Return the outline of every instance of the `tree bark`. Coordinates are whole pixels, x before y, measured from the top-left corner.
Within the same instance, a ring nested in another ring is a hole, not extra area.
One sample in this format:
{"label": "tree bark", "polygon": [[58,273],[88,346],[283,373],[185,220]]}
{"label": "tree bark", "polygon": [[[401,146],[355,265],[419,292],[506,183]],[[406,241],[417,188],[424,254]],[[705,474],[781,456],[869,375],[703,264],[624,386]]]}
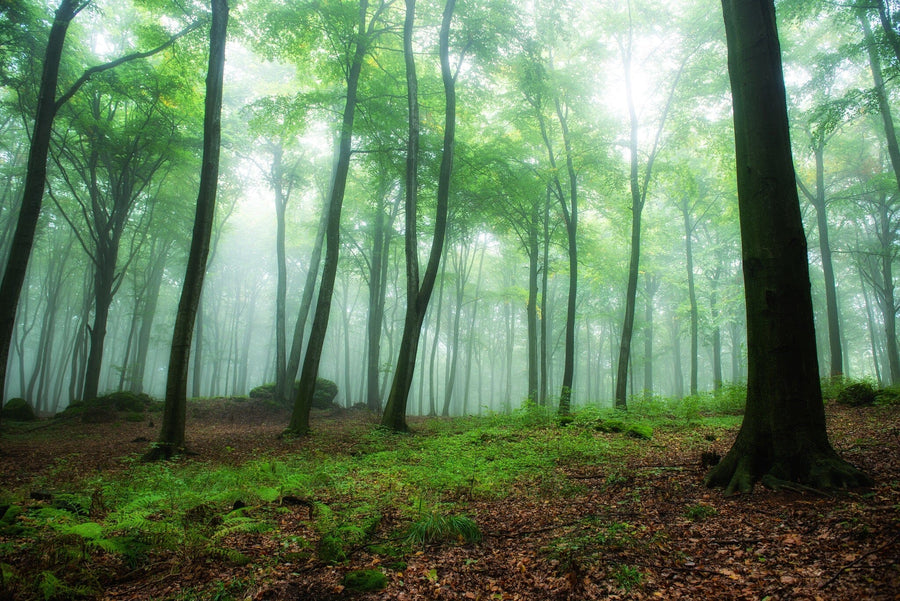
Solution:
{"label": "tree bark", "polygon": [[293,407],[291,420],[286,433],[290,435],[305,435],[309,430],[309,415],[329,320],[340,249],[340,219],[350,165],[353,128],[357,99],[357,90],[364,58],[367,52],[366,31],[368,0],[360,0],[359,19],[354,54],[347,73],[347,90],[336,163],[330,190],[328,206],[328,218],[325,237],[325,258],[314,315]]}
{"label": "tree bark", "polygon": [[866,485],[872,480],[838,457],[828,441],[819,377],[806,245],[791,154],[785,91],[773,0],[722,0],[728,50],[728,64],[733,98],[737,176],[746,303],[749,365],[747,401],[743,424],[729,453],[705,476],[707,486],[724,486],[726,494],[750,490],[757,480],[775,488],[789,481],[820,488]]}
{"label": "tree bark", "polygon": [[382,425],[397,432],[409,430],[405,418],[409,392],[414,372],[416,354],[422,326],[434,286],[442,253],[446,231],[456,129],[456,75],[452,72],[449,60],[449,33],[456,0],[447,0],[444,8],[439,39],[439,51],[442,77],[445,95],[445,116],[443,145],[438,184],[436,216],[432,244],[425,272],[419,286],[416,228],[417,173],[419,145],[418,87],[412,45],[415,0],[407,0],[407,13],[404,28],[404,53],[407,77],[409,114],[409,137],[407,145],[406,184],[406,248],[407,270],[407,309],[402,339],[393,382],[382,419]]}
{"label": "tree bark", "polygon": [[144,457],[151,460],[170,457],[184,448],[186,411],[187,384],[193,328],[202,290],[211,240],[215,212],[221,136],[221,116],[226,39],[229,9],[227,0],[211,0],[212,16],[209,41],[209,55],[206,85],[203,149],[199,189],[190,251],[183,286],[176,317],[169,360],[165,402],[160,436],[156,445]]}
{"label": "tree bark", "polygon": [[841,341],[839,315],[837,303],[836,288],[829,234],[825,193],[824,170],[824,148],[826,140],[824,133],[820,132],[814,136],[812,143],[816,166],[816,187],[814,192],[809,190],[801,183],[800,187],[816,210],[817,218],[817,226],[825,287],[826,307],[829,338],[830,362],[830,374],[831,378],[840,377],[843,373],[843,357]]}
{"label": "tree bark", "polygon": [[55,14],[49,35],[46,49],[23,191],[23,196],[0,288],[0,401],[4,400],[7,367],[14,331],[19,298],[25,278],[42,204],[46,183],[47,161],[53,123],[59,108],[56,97],[59,71],[64,43],[68,28],[72,20],[87,3],[74,0],[62,0]]}
{"label": "tree bark", "polygon": [[271,181],[274,191],[274,196],[276,219],[276,306],[275,310],[276,332],[276,382],[274,400],[281,405],[285,402],[292,388],[292,382],[288,382],[286,378],[286,364],[287,360],[286,341],[286,314],[287,276],[286,253],[285,249],[286,211],[289,194],[285,193],[283,182],[283,149],[280,143],[272,147]]}

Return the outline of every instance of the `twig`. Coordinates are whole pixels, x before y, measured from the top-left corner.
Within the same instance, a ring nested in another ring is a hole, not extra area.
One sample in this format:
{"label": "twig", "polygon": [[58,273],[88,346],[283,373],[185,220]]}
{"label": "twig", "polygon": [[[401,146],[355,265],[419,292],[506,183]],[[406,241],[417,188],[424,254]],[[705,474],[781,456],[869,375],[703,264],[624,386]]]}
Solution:
{"label": "twig", "polygon": [[900,532],[888,541],[880,546],[860,556],[856,559],[842,567],[820,588],[824,589],[828,587],[845,571],[851,568],[862,560],[891,546],[897,542],[900,537]]}

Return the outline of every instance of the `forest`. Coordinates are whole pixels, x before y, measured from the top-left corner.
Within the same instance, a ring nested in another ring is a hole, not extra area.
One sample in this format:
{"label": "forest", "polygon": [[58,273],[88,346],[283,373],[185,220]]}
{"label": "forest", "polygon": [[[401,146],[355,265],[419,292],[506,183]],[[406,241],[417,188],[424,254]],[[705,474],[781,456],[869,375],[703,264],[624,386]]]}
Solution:
{"label": "forest", "polygon": [[[0,0],[0,402],[0,598],[382,598],[564,599],[587,598],[789,598],[894,598],[900,579],[892,554],[898,545],[900,379],[894,275],[900,254],[900,149],[892,113],[900,94],[900,3],[890,0],[682,0],[666,3],[637,0]],[[752,560],[796,546],[804,573]],[[798,508],[773,543],[773,514],[792,501]],[[759,483],[769,492],[757,505],[726,504]],[[754,506],[764,515],[742,539],[733,528]],[[849,536],[855,552],[822,557]],[[534,576],[514,583],[497,575],[511,571]],[[163,565],[178,583],[153,578]],[[800,544],[815,529],[818,548]]]}

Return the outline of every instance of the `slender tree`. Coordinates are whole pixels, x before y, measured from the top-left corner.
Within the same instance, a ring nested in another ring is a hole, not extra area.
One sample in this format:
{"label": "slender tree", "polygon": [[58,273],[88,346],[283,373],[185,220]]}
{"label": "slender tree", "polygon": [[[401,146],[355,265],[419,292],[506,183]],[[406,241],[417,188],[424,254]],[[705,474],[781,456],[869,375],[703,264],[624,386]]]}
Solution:
{"label": "slender tree", "polygon": [[303,435],[309,431],[309,416],[328,324],[340,249],[340,221],[350,164],[354,121],[357,104],[357,93],[364,59],[375,36],[375,28],[382,13],[386,8],[385,1],[381,2],[372,17],[368,19],[368,0],[360,0],[357,29],[353,44],[354,51],[346,72],[346,95],[336,159],[329,195],[325,243],[325,256],[317,301],[294,403],[291,420],[286,432],[290,435]]}
{"label": "slender tree", "polygon": [[405,188],[406,200],[406,241],[407,305],[402,338],[393,381],[382,419],[382,425],[395,431],[407,431],[406,411],[420,335],[440,263],[446,231],[456,125],[456,72],[452,71],[449,58],[449,35],[456,0],[446,0],[439,37],[439,52],[445,96],[445,112],[444,135],[437,194],[437,206],[434,231],[428,262],[420,284],[416,227],[418,187],[419,121],[418,84],[412,42],[415,13],[415,0],[406,0],[407,11],[404,26],[404,51],[406,70],[409,119]]}
{"label": "slender tree", "polygon": [[213,228],[218,180],[221,133],[221,118],[226,40],[229,8],[227,0],[211,0],[212,17],[209,38],[209,55],[206,82],[203,149],[199,189],[190,252],[174,327],[169,363],[161,431],[157,444],[144,456],[149,460],[167,458],[184,448],[188,368],[190,361],[190,351],[194,325],[203,285]]}
{"label": "slender tree", "polygon": [[9,352],[15,326],[16,313],[41,211],[46,184],[47,162],[54,120],[61,107],[73,97],[81,87],[95,75],[130,61],[151,56],[165,49],[198,25],[191,25],[169,39],[161,45],[149,51],[133,53],[88,69],[62,94],[57,97],[57,88],[63,48],[69,25],[76,16],[90,4],[91,0],[62,0],[55,13],[46,48],[24,184],[22,200],[0,288],[0,401],[4,393]]}

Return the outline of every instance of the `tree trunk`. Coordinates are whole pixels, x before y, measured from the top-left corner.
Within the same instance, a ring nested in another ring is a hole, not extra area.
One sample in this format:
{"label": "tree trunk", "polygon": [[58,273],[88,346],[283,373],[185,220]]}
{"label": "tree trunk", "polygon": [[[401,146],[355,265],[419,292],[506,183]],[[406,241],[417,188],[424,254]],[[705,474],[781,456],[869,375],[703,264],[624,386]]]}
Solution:
{"label": "tree trunk", "polygon": [[187,378],[193,329],[203,285],[212,234],[215,210],[219,164],[221,132],[221,115],[226,38],[229,6],[226,0],[211,0],[212,14],[209,42],[209,56],[206,85],[203,150],[199,189],[190,251],[181,295],[176,316],[169,360],[165,402],[160,436],[157,444],[144,456],[148,459],[168,458],[185,446],[185,433]]}
{"label": "tree trunk", "polygon": [[548,401],[549,387],[549,358],[548,325],[549,318],[548,305],[549,275],[549,250],[551,241],[549,224],[551,197],[551,190],[548,183],[545,198],[543,220],[542,219],[543,229],[542,243],[543,247],[541,281],[541,300],[539,361],[540,365],[539,406],[546,406]]}
{"label": "tree trunk", "polygon": [[542,404],[539,394],[538,387],[539,368],[538,363],[538,313],[537,309],[538,291],[539,259],[540,255],[539,238],[540,206],[539,197],[534,197],[531,208],[531,218],[528,225],[527,251],[529,262],[529,273],[528,296],[526,310],[528,353],[528,382],[527,397],[532,403]]}
{"label": "tree trunk", "polygon": [[649,274],[645,279],[645,293],[644,340],[644,392],[649,395],[653,395],[653,342],[654,330],[653,326],[654,308],[654,299],[660,285],[660,279]]}
{"label": "tree trunk", "polygon": [[690,338],[691,346],[690,369],[690,394],[695,396],[698,392],[699,331],[699,318],[698,305],[695,286],[695,277],[693,263],[693,248],[692,241],[693,231],[688,200],[686,196],[681,204],[685,236],[685,249],[687,277],[690,311]]}
{"label": "tree trunk", "polygon": [[462,409],[462,415],[466,415],[468,411],[469,398],[471,390],[471,370],[474,357],[474,353],[475,341],[478,337],[477,329],[477,320],[483,270],[484,258],[486,246],[482,246],[478,264],[478,270],[476,278],[476,285],[469,324],[466,358],[466,364],[464,382],[464,393]]}
{"label": "tree trunk", "polygon": [[826,307],[829,338],[830,362],[830,374],[831,378],[840,377],[843,373],[843,356],[841,342],[839,315],[837,303],[835,278],[833,267],[832,254],[830,246],[825,194],[824,169],[824,148],[826,140],[824,134],[820,132],[813,137],[812,144],[816,165],[816,187],[814,192],[809,190],[798,180],[801,189],[816,209],[820,251],[822,263],[825,288]]}
{"label": "tree trunk", "polygon": [[[136,352],[133,363],[134,367],[131,374],[130,391],[137,393],[144,392],[144,379],[146,371],[152,328],[156,313],[167,257],[168,245],[164,244],[162,248],[157,251],[159,253],[153,261],[151,266],[143,296],[141,300],[143,306],[140,317],[140,326],[137,338]],[[198,307],[197,326],[197,337],[200,337],[200,311]]]}
{"label": "tree trunk", "polygon": [[896,249],[895,231],[891,223],[891,214],[885,197],[880,205],[880,213],[881,230],[879,234],[881,245],[881,278],[883,282],[882,307],[884,322],[886,351],[890,373],[890,381],[891,385],[900,383],[900,356],[897,343],[896,326],[897,304],[895,300],[893,276],[892,272]]}
{"label": "tree trunk", "polygon": [[309,415],[330,315],[331,305],[340,249],[340,221],[351,157],[351,148],[358,87],[363,61],[367,51],[366,28],[368,0],[360,0],[358,29],[353,58],[347,72],[347,91],[335,168],[329,196],[325,243],[325,257],[317,301],[299,381],[291,418],[287,433],[293,435],[305,435],[309,430]]}
{"label": "tree trunk", "polygon": [[276,382],[274,399],[277,404],[284,404],[292,388],[292,383],[286,380],[286,364],[287,360],[286,341],[286,318],[287,270],[285,246],[286,210],[288,199],[283,187],[283,147],[279,144],[272,148],[273,157],[271,168],[271,179],[274,190],[274,196],[276,219],[276,306],[275,310],[276,348],[276,358],[275,362]]}
{"label": "tree trunk", "polygon": [[725,458],[705,476],[707,486],[724,486],[726,494],[750,490],[757,480],[774,487],[789,481],[820,488],[869,484],[872,480],[841,459],[828,442],[818,369],[806,245],[791,154],[785,93],[773,0],[722,0],[728,48],[728,61],[734,107],[735,142],[747,320],[749,367],[746,412],[738,436]]}
{"label": "tree trunk", "polygon": [[293,394],[294,388],[293,384],[296,379],[303,353],[305,327],[307,323],[317,279],[328,220],[328,208],[326,204],[322,209],[315,239],[305,280],[303,291],[293,334],[290,353],[286,367],[285,381],[292,383],[289,388],[291,392],[290,401],[294,402]]}
{"label": "tree trunk", "polygon": [[681,340],[681,333],[680,322],[677,314],[674,314],[672,320],[673,363],[674,391],[674,395],[676,399],[680,399],[684,397],[684,376],[682,363]]}
{"label": "tree trunk", "polygon": [[396,431],[408,431],[405,418],[409,392],[414,371],[415,361],[421,329],[436,279],[446,233],[450,182],[452,173],[456,123],[456,106],[455,75],[451,70],[449,59],[449,33],[456,0],[447,0],[443,13],[439,41],[441,71],[445,94],[445,112],[444,135],[437,194],[437,204],[434,233],[426,271],[419,287],[416,227],[415,221],[418,179],[416,173],[418,164],[419,132],[418,87],[412,45],[415,0],[407,0],[407,13],[404,28],[404,53],[407,77],[409,113],[409,137],[407,149],[406,198],[407,311],[401,345],[393,382],[382,419],[382,425]]}
{"label": "tree trunk", "polygon": [[7,365],[16,322],[17,307],[34,241],[37,224],[40,215],[46,182],[47,161],[53,123],[59,108],[56,97],[59,70],[67,29],[72,20],[84,6],[74,0],[62,0],[55,14],[47,43],[25,178],[23,196],[0,288],[0,401],[4,400]]}
{"label": "tree trunk", "polygon": [[367,385],[366,404],[369,410],[377,413],[381,411],[382,405],[379,385],[380,363],[380,346],[382,331],[385,285],[383,278],[385,261],[384,257],[385,225],[385,198],[391,187],[387,187],[378,196],[378,200],[375,212],[372,237],[372,253],[369,274],[369,296],[367,329],[368,337],[367,343],[368,347],[366,370]]}

